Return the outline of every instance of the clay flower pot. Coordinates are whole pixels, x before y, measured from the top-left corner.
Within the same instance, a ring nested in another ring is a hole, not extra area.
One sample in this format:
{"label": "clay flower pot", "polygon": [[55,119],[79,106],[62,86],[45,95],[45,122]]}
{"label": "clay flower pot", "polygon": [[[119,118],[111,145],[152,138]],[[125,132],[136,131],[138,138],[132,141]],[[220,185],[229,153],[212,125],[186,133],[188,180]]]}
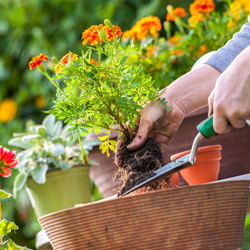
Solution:
{"label": "clay flower pot", "polygon": [[[200,148],[198,150],[196,163],[190,167],[180,171],[180,173],[185,180],[186,180],[189,185],[193,185],[211,182],[217,180],[218,178],[219,171],[220,167],[221,151],[222,148],[221,145],[211,145],[213,146],[208,146]],[[174,161],[185,155],[190,153],[191,150],[188,150],[171,156],[171,160]]]}

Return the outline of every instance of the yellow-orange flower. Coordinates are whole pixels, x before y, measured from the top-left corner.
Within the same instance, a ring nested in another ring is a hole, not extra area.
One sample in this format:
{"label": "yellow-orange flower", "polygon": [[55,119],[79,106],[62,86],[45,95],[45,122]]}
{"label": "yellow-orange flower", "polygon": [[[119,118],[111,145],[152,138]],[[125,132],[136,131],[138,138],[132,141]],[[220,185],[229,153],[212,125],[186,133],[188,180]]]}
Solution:
{"label": "yellow-orange flower", "polygon": [[212,13],[210,12],[214,11],[215,7],[215,2],[214,4],[213,0],[195,0],[190,6],[190,11],[191,15],[196,15],[198,13]]}
{"label": "yellow-orange flower", "polygon": [[182,36],[174,36],[170,37],[170,39],[168,41],[169,45],[176,46],[178,46],[179,45],[182,38]]}
{"label": "yellow-orange flower", "polygon": [[137,39],[144,40],[146,36],[156,37],[159,36],[159,31],[161,30],[162,26],[159,18],[158,17],[148,16],[149,17],[145,17],[137,21],[138,22],[134,25],[132,29],[125,32],[124,33],[122,40],[124,40],[130,37],[131,39],[135,40]]}
{"label": "yellow-orange flower", "polygon": [[102,25],[98,25],[100,26],[95,25],[93,26],[92,26],[86,30],[82,33],[82,40],[83,40],[82,44],[85,45],[88,41],[90,45],[95,45],[99,43],[102,43],[103,41],[100,37],[98,33],[98,32],[97,28],[100,27],[104,26]]}
{"label": "yellow-orange flower", "polygon": [[187,14],[184,8],[176,7],[178,8],[175,8],[173,12],[174,12],[174,14],[175,15],[172,14],[169,12],[167,13],[166,20],[169,21],[174,21],[175,19],[174,15],[182,19],[183,17],[187,16]]}
{"label": "yellow-orange flower", "polygon": [[147,56],[149,57],[153,57],[155,52],[157,48],[157,46],[153,46],[155,45],[151,46],[148,46],[147,49]]}
{"label": "yellow-orange flower", "polygon": [[41,64],[43,60],[49,60],[48,56],[44,55],[46,54],[40,53],[40,55],[35,57],[33,57],[32,61],[29,62],[29,66],[30,70],[34,69]]}
{"label": "yellow-orange flower", "polygon": [[4,123],[5,123],[11,120],[16,116],[17,110],[17,105],[13,99],[11,98],[6,98],[6,99],[0,102],[0,121]]}
{"label": "yellow-orange flower", "polygon": [[69,60],[70,57],[71,59],[71,61],[76,60],[78,60],[78,55],[74,54],[71,52],[70,52],[64,56],[60,61],[60,63],[55,65],[54,70],[55,68],[56,75],[58,75],[63,72],[63,68],[62,65],[65,66],[68,64]]}
{"label": "yellow-orange flower", "polygon": [[41,96],[37,96],[39,97],[36,97],[34,103],[35,101],[35,106],[40,109],[45,107],[46,105],[46,101],[45,97]]}
{"label": "yellow-orange flower", "polygon": [[[235,0],[230,6],[230,12],[231,12],[233,16],[236,21],[239,19],[241,11],[243,11],[245,13],[249,13],[250,11],[250,5],[249,0]],[[234,23],[235,22],[231,22],[227,25],[231,27],[232,27]]]}
{"label": "yellow-orange flower", "polygon": [[195,27],[195,24],[199,22],[203,21],[203,14],[199,13],[196,14],[192,16],[188,19],[189,23],[190,28],[191,27]]}

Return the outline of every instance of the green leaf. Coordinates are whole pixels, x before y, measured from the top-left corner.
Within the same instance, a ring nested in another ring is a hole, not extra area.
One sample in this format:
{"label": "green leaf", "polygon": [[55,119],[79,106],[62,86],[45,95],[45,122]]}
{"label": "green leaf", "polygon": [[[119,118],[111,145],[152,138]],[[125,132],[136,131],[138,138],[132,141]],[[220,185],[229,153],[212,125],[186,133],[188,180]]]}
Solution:
{"label": "green leaf", "polygon": [[34,134],[32,135],[27,135],[22,137],[22,141],[25,143],[29,142],[34,139],[36,138],[40,138],[41,136],[38,134]]}
{"label": "green leaf", "polygon": [[137,111],[133,109],[130,109],[131,112],[139,117],[141,117],[140,113]]}
{"label": "green leaf", "polygon": [[41,137],[46,138],[47,136],[47,131],[45,126],[41,125],[40,125],[38,126],[37,127],[37,131]]}
{"label": "green leaf", "polygon": [[63,145],[64,144],[58,143],[56,143],[54,144],[49,147],[49,151],[52,153],[59,155],[63,155],[65,153],[65,149]]}
{"label": "green leaf", "polygon": [[23,172],[20,172],[16,177],[14,181],[14,186],[16,189],[16,191],[20,191],[23,187],[27,180],[27,173]]}
{"label": "green leaf", "polygon": [[131,106],[137,109],[142,109],[144,108],[139,105],[135,104],[131,104]]}
{"label": "green leaf", "polygon": [[126,61],[128,59],[129,55],[125,56],[120,62],[120,65],[123,65]]}
{"label": "green leaf", "polygon": [[128,107],[130,105],[126,104],[118,104],[119,107]]}
{"label": "green leaf", "polygon": [[55,123],[55,116],[51,115],[49,115],[46,117],[45,118],[42,123],[42,125],[44,125],[49,132],[51,132],[53,127]]}
{"label": "green leaf", "polygon": [[10,194],[2,190],[0,190],[0,198],[8,198],[12,196],[12,194]]}
{"label": "green leaf", "polygon": [[14,146],[15,146],[26,149],[36,146],[36,143],[32,141],[27,142],[23,142],[21,138],[14,138],[8,141],[8,143],[9,145]]}
{"label": "green leaf", "polygon": [[7,244],[7,250],[31,250],[31,249],[17,245],[10,239],[8,243]]}
{"label": "green leaf", "polygon": [[62,130],[63,125],[62,121],[57,121],[53,127],[52,132],[55,136],[59,136]]}
{"label": "green leaf", "polygon": [[6,235],[10,233],[12,229],[13,230],[18,230],[18,226],[13,222],[10,222],[4,219],[4,221],[3,219],[0,223],[0,238],[1,238]]}
{"label": "green leaf", "polygon": [[110,136],[108,135],[104,136],[99,136],[98,139],[102,141],[104,141]]}
{"label": "green leaf", "polygon": [[36,167],[31,173],[33,178],[36,182],[40,184],[44,184],[46,181],[46,174],[48,169],[48,165],[45,163],[44,163],[41,165]]}
{"label": "green leaf", "polygon": [[141,84],[139,83],[130,83],[135,86],[139,86]]}
{"label": "green leaf", "polygon": [[31,150],[27,150],[23,151],[17,154],[16,158],[19,160],[19,163],[28,158],[33,154],[33,151]]}

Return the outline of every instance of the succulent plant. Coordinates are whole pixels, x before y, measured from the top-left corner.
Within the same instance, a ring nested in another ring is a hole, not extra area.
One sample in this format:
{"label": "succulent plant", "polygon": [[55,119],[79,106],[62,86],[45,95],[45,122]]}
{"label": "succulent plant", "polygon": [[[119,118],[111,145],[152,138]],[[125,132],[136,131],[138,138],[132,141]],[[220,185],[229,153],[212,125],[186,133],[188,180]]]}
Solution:
{"label": "succulent plant", "polygon": [[[41,125],[34,124],[34,122],[27,124],[27,133],[17,133],[13,135],[14,137],[7,144],[18,147],[24,150],[17,154],[17,158],[19,162],[16,167],[19,172],[14,181],[14,194],[23,188],[29,176],[31,176],[37,183],[42,184],[46,182],[46,174],[49,169],[56,169],[68,170],[75,164],[82,164],[81,156],[83,155],[77,137],[75,139],[68,125],[64,126],[62,121],[55,121],[55,117],[52,115],[48,115],[43,121]],[[93,147],[93,146],[101,144],[99,140],[87,137],[80,137],[84,151],[88,154]],[[90,164],[95,162],[90,161]]]}

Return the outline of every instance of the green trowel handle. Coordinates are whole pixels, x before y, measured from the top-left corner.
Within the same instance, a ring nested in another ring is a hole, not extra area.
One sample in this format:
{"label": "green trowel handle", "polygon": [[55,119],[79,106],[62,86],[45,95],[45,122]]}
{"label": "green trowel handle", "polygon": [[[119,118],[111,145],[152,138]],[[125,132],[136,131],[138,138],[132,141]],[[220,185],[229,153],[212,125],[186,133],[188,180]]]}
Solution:
{"label": "green trowel handle", "polygon": [[212,115],[198,125],[197,128],[197,129],[204,137],[208,139],[212,137],[212,136],[216,136],[218,134],[214,131],[213,124],[213,115]]}

